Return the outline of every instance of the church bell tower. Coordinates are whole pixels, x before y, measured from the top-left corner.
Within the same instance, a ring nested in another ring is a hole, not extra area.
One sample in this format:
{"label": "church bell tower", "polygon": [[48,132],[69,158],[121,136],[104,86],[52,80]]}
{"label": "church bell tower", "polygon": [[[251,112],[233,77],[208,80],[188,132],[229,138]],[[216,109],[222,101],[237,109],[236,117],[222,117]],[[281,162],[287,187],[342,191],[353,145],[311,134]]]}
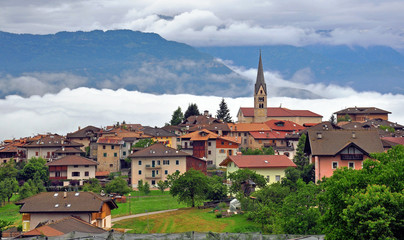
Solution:
{"label": "church bell tower", "polygon": [[254,98],[254,117],[253,122],[265,122],[267,119],[267,92],[266,85],[264,77],[262,61],[261,56],[261,52],[260,52],[258,68],[257,77],[255,85]]}

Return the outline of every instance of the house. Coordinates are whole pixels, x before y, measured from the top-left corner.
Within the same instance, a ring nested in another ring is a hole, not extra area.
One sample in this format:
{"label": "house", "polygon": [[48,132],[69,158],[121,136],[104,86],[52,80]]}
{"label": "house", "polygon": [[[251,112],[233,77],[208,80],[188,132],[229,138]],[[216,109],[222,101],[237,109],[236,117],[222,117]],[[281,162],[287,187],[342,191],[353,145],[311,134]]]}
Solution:
{"label": "house", "polygon": [[26,152],[27,159],[34,157],[41,157],[49,161],[58,158],[58,155],[54,152],[63,148],[79,148],[83,146],[83,144],[72,141],[67,139],[63,136],[56,134],[47,134],[49,135],[42,136],[38,139],[33,141],[28,142],[22,146],[18,147],[18,150],[22,150]]}
{"label": "house", "polygon": [[121,147],[124,143],[122,137],[117,137],[114,132],[110,135],[104,135],[98,138],[97,143],[97,161],[99,164],[96,171],[101,171],[116,172],[120,171],[121,167],[120,165],[121,153]]}
{"label": "house", "polygon": [[100,234],[108,232],[102,228],[95,226],[80,219],[75,217],[67,217],[61,220],[53,221],[49,221],[45,224],[38,227],[30,231],[24,233],[20,236],[24,238],[31,237],[53,237],[60,236],[74,232],[87,233],[92,235],[95,234]]}
{"label": "house", "polygon": [[361,122],[342,122],[339,124],[341,129],[369,129],[371,128],[376,129],[379,133],[380,137],[403,137],[404,135],[404,126],[397,123],[392,122],[378,118],[374,119],[366,119],[365,121]]}
{"label": "house", "polygon": [[247,168],[253,170],[257,173],[263,176],[267,179],[268,184],[270,184],[281,181],[282,178],[285,177],[285,172],[286,168],[291,167],[296,167],[296,164],[291,161],[287,156],[283,155],[237,155],[227,157],[224,161],[220,163],[220,166],[223,166],[227,168],[227,174],[233,173],[238,170]]}
{"label": "house", "polygon": [[372,119],[377,119],[388,120],[388,114],[391,114],[391,112],[374,107],[351,107],[333,113],[337,115],[337,119],[343,119],[347,116],[348,116],[350,121],[359,122],[361,122]]}
{"label": "house", "polygon": [[212,115],[206,110],[205,110],[203,115],[193,116],[188,117],[184,122],[178,125],[181,129],[184,134],[190,133],[196,131],[203,129],[206,129],[219,135],[224,136],[228,135],[228,134],[230,130],[227,124],[220,120],[216,118],[212,117]]}
{"label": "house", "polygon": [[[82,151],[86,151],[86,147],[90,147],[91,144],[96,142],[98,135],[101,129],[93,126],[88,126],[84,128],[82,128],[78,127],[78,130],[72,133],[68,133],[66,136],[67,139],[75,142],[80,143],[83,145],[81,148]],[[89,154],[95,156],[95,154]]]}
{"label": "house", "polygon": [[49,168],[49,180],[86,180],[91,178],[95,178],[96,169],[98,164],[96,161],[84,157],[73,155],[69,155],[71,156],[66,156],[48,163],[46,164]]}
{"label": "house", "polygon": [[227,156],[231,155],[235,155],[239,150],[239,146],[241,142],[235,137],[222,136],[205,129],[203,129],[181,136],[181,148],[183,151],[193,155],[194,157],[206,159],[208,166],[216,167],[219,163],[223,161]]}
{"label": "house", "polygon": [[251,141],[250,140],[250,132],[256,132],[269,131],[271,130],[267,124],[263,123],[228,123],[229,129],[230,127],[230,132],[229,136],[237,138],[237,140],[241,142],[240,148],[241,147],[245,149],[248,148],[253,148],[252,146],[253,142]]}
{"label": "house", "polygon": [[22,140],[15,140],[5,141],[4,144],[0,145],[0,164],[3,163],[7,163],[10,159],[14,159],[17,162],[21,161],[25,159],[26,159],[26,151],[18,148],[25,144],[25,140],[21,139]]}
{"label": "house", "polygon": [[335,169],[342,167],[346,167],[354,169],[361,169],[363,160],[370,157],[370,153],[380,152],[384,151],[382,142],[377,131],[371,130],[335,130],[331,129],[327,130],[309,130],[307,132],[307,136],[305,150],[306,154],[310,157],[310,161],[315,164],[315,181],[321,180],[324,177],[330,177]]}
{"label": "house", "polygon": [[57,221],[72,216],[79,218],[86,222],[105,229],[111,228],[111,210],[118,207],[113,199],[91,192],[43,192],[15,203],[17,205],[21,205],[19,212],[22,213],[22,217],[23,233],[32,230],[38,226],[50,221]]}
{"label": "house", "polygon": [[144,127],[144,129],[142,130],[144,134],[148,135],[156,142],[162,143],[169,147],[177,148],[177,135],[162,128],[160,128],[154,127],[156,128],[148,127]]}
{"label": "house", "polygon": [[244,107],[240,108],[237,117],[239,123],[256,123],[265,122],[269,120],[275,119],[280,120],[287,120],[292,121],[301,125],[308,123],[320,123],[322,120],[322,116],[318,114],[312,112],[308,110],[292,110],[285,108],[280,107],[278,108],[271,107],[267,107],[267,88],[264,77],[263,64],[262,66],[261,54],[260,54],[256,81],[254,91],[254,107]]}
{"label": "house", "polygon": [[140,180],[144,183],[147,182],[152,186],[156,186],[158,181],[166,181],[168,175],[178,171],[182,174],[192,168],[196,170],[201,170],[205,175],[207,171],[206,161],[195,157],[185,152],[168,147],[161,143],[155,143],[155,144],[131,154],[129,157],[131,160],[131,184],[133,188],[137,187]]}

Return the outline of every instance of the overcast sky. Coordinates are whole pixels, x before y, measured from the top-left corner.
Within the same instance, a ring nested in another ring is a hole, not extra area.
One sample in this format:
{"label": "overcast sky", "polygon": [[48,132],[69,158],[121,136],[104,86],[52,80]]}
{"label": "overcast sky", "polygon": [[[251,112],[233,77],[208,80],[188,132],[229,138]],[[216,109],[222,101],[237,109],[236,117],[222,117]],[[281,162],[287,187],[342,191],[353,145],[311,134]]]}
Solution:
{"label": "overcast sky", "polygon": [[[385,45],[404,50],[404,26],[403,22],[404,0],[362,0],[358,1],[346,0],[311,1],[293,0],[205,0],[201,1],[179,0],[154,1],[148,0],[125,0],[113,1],[91,0],[0,0],[0,31],[19,33],[46,34],[62,31],[127,29],[158,33],[166,39],[187,43],[194,46],[213,46],[287,44],[298,46],[316,43],[359,45],[363,46],[376,45]],[[184,111],[189,103],[197,103],[201,111],[208,110],[215,115],[221,97],[182,95],[155,95],[123,90],[100,90],[85,88],[63,89],[58,94],[48,94],[26,98],[15,96],[10,96],[0,100],[0,140],[23,137],[48,132],[63,134],[75,131],[78,126],[84,127],[90,124],[99,127],[123,121],[161,127],[170,120],[172,112],[180,105]],[[404,96],[369,92],[358,92],[348,87],[319,84],[312,84],[308,81],[293,82],[285,80],[275,73],[265,72],[266,83],[278,87],[289,87],[306,89],[326,98],[313,100],[269,96],[268,105],[272,107],[282,106],[292,109],[306,109],[323,115],[327,121],[332,113],[347,107],[359,106],[364,107],[378,107],[392,112],[390,120],[404,124]],[[59,74],[39,73],[31,78],[16,76],[9,76],[9,87],[23,87],[25,82],[39,81],[36,87],[48,92],[49,86],[41,84],[39,80],[60,81],[75,79],[78,87],[86,79]],[[234,119],[240,106],[250,107],[254,102],[252,98],[226,98]],[[255,82],[256,69],[240,69],[236,66],[231,66],[235,70]],[[303,80],[307,74],[303,71],[298,74]]]}
{"label": "overcast sky", "polygon": [[337,44],[355,44],[364,46],[375,45],[386,45],[398,48],[404,48],[404,27],[403,23],[404,1],[400,0],[362,0],[358,1],[346,0],[315,0],[311,1],[293,0],[203,0],[199,1],[179,0],[121,0],[117,1],[95,0],[0,0],[0,30],[16,33],[28,33],[41,34],[54,33],[61,31],[127,29],[158,33],[165,38],[190,44],[196,46],[219,45],[249,45],[282,44],[302,45],[314,43]]}

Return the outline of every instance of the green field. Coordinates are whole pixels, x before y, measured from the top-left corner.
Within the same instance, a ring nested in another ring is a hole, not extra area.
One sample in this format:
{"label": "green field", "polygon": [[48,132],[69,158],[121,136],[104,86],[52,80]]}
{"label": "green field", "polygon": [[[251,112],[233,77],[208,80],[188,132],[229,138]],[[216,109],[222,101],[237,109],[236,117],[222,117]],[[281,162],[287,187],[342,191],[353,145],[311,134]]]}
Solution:
{"label": "green field", "polygon": [[248,221],[244,215],[237,215],[227,218],[216,218],[215,214],[209,209],[204,209],[189,208],[185,209],[181,209],[177,211],[129,219],[120,221],[114,224],[113,228],[130,229],[129,233],[176,233],[193,231],[202,232],[257,232],[261,230],[259,225],[252,222]]}
{"label": "green field", "polygon": [[[167,193],[163,195],[155,195],[140,197],[132,197],[129,204],[129,200],[128,198],[126,203],[117,203],[119,208],[112,210],[112,218],[116,217],[123,216],[131,214],[135,214],[148,212],[159,211],[163,210],[181,208],[186,207],[186,205],[178,203],[177,200]],[[129,210],[129,205],[131,210]]]}
{"label": "green field", "polygon": [[22,216],[19,212],[19,209],[20,207],[11,202],[12,203],[8,203],[1,207],[0,208],[0,220],[4,220],[7,221],[12,222],[14,226],[16,226],[21,225],[22,221]]}

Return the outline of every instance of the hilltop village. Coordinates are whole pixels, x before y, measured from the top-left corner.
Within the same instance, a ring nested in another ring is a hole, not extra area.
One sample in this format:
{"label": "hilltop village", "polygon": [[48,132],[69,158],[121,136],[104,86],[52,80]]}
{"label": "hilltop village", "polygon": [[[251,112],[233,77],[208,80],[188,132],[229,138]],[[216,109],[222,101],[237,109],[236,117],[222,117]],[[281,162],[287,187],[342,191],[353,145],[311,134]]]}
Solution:
{"label": "hilltop village", "polygon": [[[65,136],[54,133],[5,140],[0,147],[0,160],[5,168],[12,162],[18,165],[40,158],[45,160],[49,182],[43,184],[48,190],[18,201],[22,218],[22,232],[28,236],[35,236],[58,232],[65,234],[69,231],[57,230],[60,225],[69,225],[84,232],[99,233],[112,227],[111,210],[118,208],[117,201],[105,193],[74,191],[60,191],[60,189],[78,189],[95,179],[103,186],[116,176],[125,176],[125,180],[129,188],[137,190],[146,184],[152,189],[159,189],[159,183],[170,182],[175,174],[180,175],[196,170],[208,176],[217,175],[224,177],[223,183],[230,189],[236,180],[229,177],[241,170],[249,169],[263,178],[266,185],[285,183],[291,168],[304,169],[308,166],[305,182],[317,183],[331,177],[337,169],[358,170],[364,169],[364,161],[376,154],[382,154],[398,145],[404,145],[404,126],[388,120],[391,112],[373,106],[361,107],[354,106],[338,111],[328,120],[324,122],[324,117],[307,109],[291,109],[279,107],[269,107],[267,86],[264,79],[263,64],[260,55],[254,93],[254,100],[250,106],[241,107],[237,114],[237,120],[233,121],[229,118],[224,99],[216,117],[207,111],[202,114],[186,116],[177,124],[160,127],[152,127],[135,123],[118,123],[102,128],[91,126],[80,127]],[[245,193],[253,192],[258,180],[250,178],[246,185],[252,188],[243,187]],[[308,160],[302,166],[301,159]],[[24,182],[18,182],[21,188]]]}

